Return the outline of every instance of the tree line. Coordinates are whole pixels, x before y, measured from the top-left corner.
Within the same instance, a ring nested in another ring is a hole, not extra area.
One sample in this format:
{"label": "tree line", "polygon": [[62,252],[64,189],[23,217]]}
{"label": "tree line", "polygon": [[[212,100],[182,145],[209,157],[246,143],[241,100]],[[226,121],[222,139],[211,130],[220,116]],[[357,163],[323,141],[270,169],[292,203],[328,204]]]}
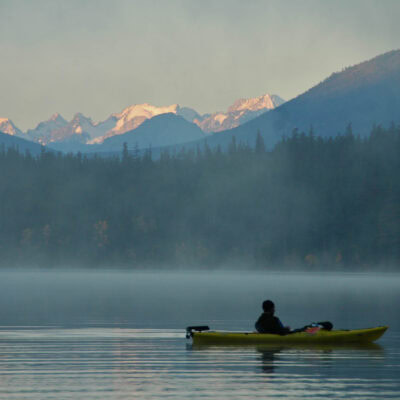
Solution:
{"label": "tree line", "polygon": [[130,152],[125,145],[120,157],[106,158],[43,151],[36,157],[13,148],[0,148],[0,266],[5,267],[33,266],[66,267],[148,268],[240,266],[267,269],[299,268],[306,269],[370,269],[382,264],[398,268],[400,257],[400,127],[393,125],[387,128],[375,125],[367,138],[354,135],[350,124],[345,133],[333,138],[326,138],[294,130],[292,136],[282,139],[271,151],[266,149],[260,132],[254,144],[237,143],[234,137],[227,151],[209,148],[207,144],[194,150],[182,150],[176,153],[164,151],[156,161],[148,149],[142,156],[137,150]]}

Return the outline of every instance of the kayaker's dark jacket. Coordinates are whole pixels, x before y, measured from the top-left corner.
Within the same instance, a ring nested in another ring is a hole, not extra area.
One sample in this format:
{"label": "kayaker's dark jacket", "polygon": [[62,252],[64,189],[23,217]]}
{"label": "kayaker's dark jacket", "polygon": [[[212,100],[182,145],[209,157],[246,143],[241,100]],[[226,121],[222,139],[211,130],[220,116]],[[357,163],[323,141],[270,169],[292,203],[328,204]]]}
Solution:
{"label": "kayaker's dark jacket", "polygon": [[280,320],[276,317],[269,313],[264,312],[259,318],[255,324],[256,330],[260,333],[267,333],[283,335],[287,334],[291,331],[289,329],[284,327]]}

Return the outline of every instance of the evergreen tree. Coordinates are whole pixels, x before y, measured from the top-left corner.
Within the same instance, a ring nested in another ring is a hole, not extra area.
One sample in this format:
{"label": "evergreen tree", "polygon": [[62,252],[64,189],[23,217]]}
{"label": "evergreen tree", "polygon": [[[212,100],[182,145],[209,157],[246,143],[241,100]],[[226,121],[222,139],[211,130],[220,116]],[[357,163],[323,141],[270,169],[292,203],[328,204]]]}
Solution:
{"label": "evergreen tree", "polygon": [[124,142],[123,144],[122,157],[122,161],[123,163],[127,163],[128,162],[130,158],[128,148],[127,142]]}
{"label": "evergreen tree", "polygon": [[260,131],[258,129],[256,139],[255,150],[256,154],[264,154],[266,150],[264,140],[262,136]]}

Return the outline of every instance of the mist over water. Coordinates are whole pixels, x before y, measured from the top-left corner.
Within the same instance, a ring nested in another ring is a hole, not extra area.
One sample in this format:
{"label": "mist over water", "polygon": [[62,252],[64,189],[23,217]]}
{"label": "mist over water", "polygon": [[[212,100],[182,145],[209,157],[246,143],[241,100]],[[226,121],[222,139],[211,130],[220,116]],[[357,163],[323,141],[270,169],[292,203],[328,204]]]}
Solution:
{"label": "mist over water", "polygon": [[389,325],[397,330],[400,325],[396,305],[400,304],[400,274],[290,273],[269,273],[244,271],[192,272],[131,272],[57,271],[22,271],[0,271],[0,319],[2,325],[57,324],[69,325],[78,324],[117,324],[146,328],[166,328],[183,329],[188,325],[208,323],[214,328],[253,330],[254,323],[261,311],[261,302],[267,298],[274,300],[277,314],[286,325],[296,328],[314,321],[331,320],[336,328],[357,328],[381,325]]}

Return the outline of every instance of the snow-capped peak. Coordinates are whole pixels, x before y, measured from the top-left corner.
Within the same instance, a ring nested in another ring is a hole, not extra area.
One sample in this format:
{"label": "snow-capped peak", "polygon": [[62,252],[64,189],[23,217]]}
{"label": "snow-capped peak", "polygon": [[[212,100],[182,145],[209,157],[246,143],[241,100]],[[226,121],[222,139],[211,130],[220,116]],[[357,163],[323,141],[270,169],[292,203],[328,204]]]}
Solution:
{"label": "snow-capped peak", "polygon": [[253,98],[236,100],[233,105],[228,108],[227,112],[220,112],[205,116],[202,118],[197,118],[193,121],[205,132],[211,133],[229,129],[236,127],[252,119],[265,112],[275,108],[284,103],[283,99],[276,95],[266,94],[261,96]]}
{"label": "snow-capped peak", "polygon": [[0,118],[0,132],[1,132],[14,136],[23,136],[23,134],[21,130],[16,127],[12,121],[8,118]]}
{"label": "snow-capped peak", "polygon": [[85,116],[81,113],[76,113],[73,118],[70,122],[70,124],[76,125],[83,124],[87,124],[94,125],[91,118]]}
{"label": "snow-capped peak", "polygon": [[67,122],[59,113],[55,113],[49,118],[48,122],[52,121],[60,123],[67,123]]}
{"label": "snow-capped peak", "polygon": [[111,114],[116,118],[117,122],[115,127],[111,130],[115,134],[120,134],[136,128],[147,119],[149,119],[157,115],[168,113],[172,113],[176,114],[179,109],[179,104],[172,104],[174,105],[160,107],[154,106],[148,103],[142,104],[135,104],[130,106],[126,108],[120,113]]}
{"label": "snow-capped peak", "polygon": [[51,141],[52,132],[59,130],[65,127],[69,123],[58,113],[56,113],[51,116],[49,120],[39,123],[35,129],[31,129],[27,131],[27,135],[31,140],[36,141],[42,144],[46,144]]}
{"label": "snow-capped peak", "polygon": [[126,107],[121,113],[117,113],[111,114],[119,119],[124,118],[128,118],[130,119],[139,116],[145,116],[149,118],[158,115],[166,113],[176,113],[179,108],[179,104],[174,104],[167,106],[157,107],[159,106],[154,106],[148,103],[141,104],[136,104]]}
{"label": "snow-capped peak", "polygon": [[0,118],[0,126],[4,125],[8,124],[6,125],[12,124],[11,120],[8,118]]}
{"label": "snow-capped peak", "polygon": [[238,99],[233,105],[228,108],[228,112],[249,111],[270,110],[278,106],[284,102],[279,96],[266,94],[261,96],[253,98],[245,99]]}
{"label": "snow-capped peak", "polygon": [[147,103],[135,104],[127,107],[119,113],[112,114],[109,120],[114,122],[114,126],[110,129],[104,135],[95,137],[94,135],[90,135],[94,138],[89,141],[89,144],[98,144],[103,142],[107,138],[116,135],[122,134],[137,128],[140,125],[146,120],[158,115],[169,113],[178,114],[180,109],[179,104],[174,104],[167,106],[158,107]]}

